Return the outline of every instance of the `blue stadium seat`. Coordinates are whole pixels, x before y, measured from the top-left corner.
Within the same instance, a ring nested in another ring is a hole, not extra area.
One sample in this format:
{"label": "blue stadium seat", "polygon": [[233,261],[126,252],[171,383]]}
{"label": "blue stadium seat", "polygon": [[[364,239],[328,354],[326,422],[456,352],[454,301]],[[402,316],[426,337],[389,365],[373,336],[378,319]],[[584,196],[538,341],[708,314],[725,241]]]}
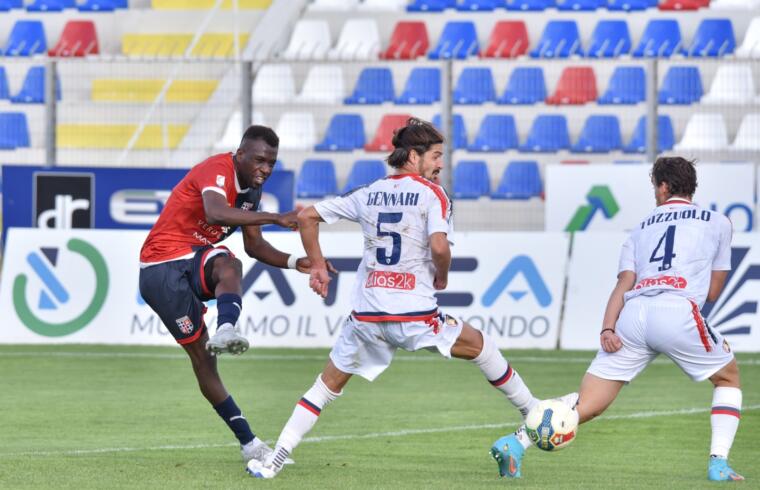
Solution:
{"label": "blue stadium seat", "polygon": [[512,72],[504,94],[497,100],[497,104],[523,105],[530,105],[542,102],[547,98],[547,92],[544,79],[543,69],[538,67],[517,67]]}
{"label": "blue stadium seat", "polygon": [[407,12],[441,12],[448,8],[454,8],[456,4],[456,0],[415,0],[407,6]]}
{"label": "blue stadium seat", "polygon": [[577,142],[572,148],[572,152],[581,153],[606,153],[620,149],[622,145],[619,121],[617,117],[612,115],[592,115],[587,118]]}
{"label": "blue stadium seat", "polygon": [[365,142],[365,136],[363,120],[361,114],[335,114],[331,120],[327,130],[323,141],[315,146],[315,151],[352,151],[355,149],[363,149]]}
{"label": "blue stadium seat", "polygon": [[604,5],[603,0],[556,0],[556,6],[559,11],[592,11],[596,10]]}
{"label": "blue stadium seat", "polygon": [[691,45],[687,50],[688,55],[694,57],[720,57],[734,52],[736,45],[732,24],[730,19],[724,18],[719,19],[713,18],[711,19],[703,19],[700,23],[695,34]]}
{"label": "blue stadium seat", "polygon": [[60,12],[67,8],[64,4],[63,0],[36,0],[25,8],[29,12]]}
{"label": "blue stadium seat", "polygon": [[536,116],[533,122],[525,143],[520,148],[520,152],[553,153],[570,147],[569,136],[566,117],[564,115],[546,114]]}
{"label": "blue stadium seat", "polygon": [[454,199],[477,199],[490,194],[490,179],[486,162],[481,160],[463,160],[458,163],[455,168],[453,174]]}
{"label": "blue stadium seat", "polygon": [[542,11],[555,6],[555,0],[506,0],[506,7],[508,11]]}
{"label": "blue stadium seat", "polygon": [[703,94],[703,89],[699,69],[695,66],[671,66],[667,71],[660,90],[658,98],[660,104],[679,105],[688,105],[699,101]]}
{"label": "blue stadium seat", "polygon": [[510,161],[504,171],[501,180],[496,190],[492,195],[492,199],[513,199],[525,200],[534,197],[540,197],[543,192],[543,188],[538,165],[536,161]]}
{"label": "blue stadium seat", "polygon": [[490,67],[467,67],[462,70],[453,93],[453,103],[460,104],[477,105],[495,100],[495,92],[492,72]]}
{"label": "blue stadium seat", "polygon": [[477,134],[472,144],[468,146],[468,150],[472,152],[501,152],[511,149],[516,149],[519,145],[517,130],[514,117],[512,115],[500,114],[487,114],[483,119]]}
{"label": "blue stadium seat", "polygon": [[0,112],[0,149],[12,149],[28,147],[30,146],[29,132],[27,123],[26,114],[19,112]]}
{"label": "blue stadium seat", "polygon": [[499,7],[502,7],[504,4],[503,0],[459,0],[455,2],[456,4],[456,10],[465,12],[474,11],[492,11]]}
{"label": "blue stadium seat", "polygon": [[5,56],[28,56],[46,53],[47,47],[44,29],[42,22],[37,20],[18,20],[14,25],[2,53]]}
{"label": "blue stadium seat", "polygon": [[0,100],[5,99],[9,99],[10,95],[9,88],[6,71],[4,66],[0,66]]}
{"label": "blue stadium seat", "polygon": [[669,57],[673,54],[682,54],[683,50],[681,46],[682,41],[679,24],[676,20],[670,19],[654,19],[649,21],[638,45],[632,54],[635,57]]}
{"label": "blue stadium seat", "polygon": [[623,20],[601,20],[597,24],[592,34],[590,45],[587,52],[587,56],[591,58],[615,58],[630,52],[631,46],[631,40],[627,22]]}
{"label": "blue stadium seat", "polygon": [[479,44],[475,24],[470,21],[449,21],[445,25],[437,44],[427,56],[431,59],[465,59],[469,57],[478,55],[479,51]]}
{"label": "blue stadium seat", "polygon": [[566,58],[573,55],[583,55],[577,22],[570,20],[554,20],[547,23],[541,38],[536,46],[535,50],[530,51],[530,56],[534,58]]}
{"label": "blue stadium seat", "polygon": [[[21,89],[18,94],[10,97],[10,101],[14,103],[19,103],[40,104],[45,102],[45,66],[33,66],[28,70]],[[57,101],[61,99],[60,79],[56,76],[56,86],[55,88]]]}
{"label": "blue stadium seat", "polygon": [[296,194],[298,198],[322,198],[328,195],[337,195],[337,184],[334,163],[330,160],[307,159],[303,164],[299,173],[296,184]]}
{"label": "blue stadium seat", "polygon": [[440,89],[441,77],[439,68],[429,67],[417,67],[412,69],[408,78],[403,92],[395,101],[396,104],[431,104],[440,100]]}
{"label": "blue stadium seat", "polygon": [[[658,152],[668,151],[672,149],[675,143],[675,137],[671,119],[666,115],[658,115]],[[646,153],[646,116],[642,116],[638,121],[637,125],[633,133],[630,143],[623,148],[624,153]]]}
{"label": "blue stadium seat", "polygon": [[[452,114],[452,128],[453,138],[447,138],[447,142],[453,140],[453,149],[463,149],[467,148],[467,134],[464,120],[461,114]],[[437,129],[442,130],[440,113],[433,116],[432,123]]]}
{"label": "blue stadium seat", "polygon": [[393,76],[390,68],[384,67],[368,67],[361,71],[352,95],[343,100],[345,104],[381,104],[385,102],[392,102],[394,98]]}
{"label": "blue stadium seat", "polygon": [[648,0],[607,0],[606,7],[609,11],[640,11],[645,10],[650,7],[657,5],[656,0],[654,5]]}
{"label": "blue stadium seat", "polygon": [[367,185],[379,179],[386,177],[386,168],[385,163],[381,160],[371,160],[358,160],[353,164],[346,183],[342,191],[344,194],[352,190],[361,186]]}
{"label": "blue stadium seat", "polygon": [[24,9],[23,0],[0,0],[0,11],[8,11],[12,9]]}
{"label": "blue stadium seat", "polygon": [[598,103],[602,105],[617,104],[636,104],[644,101],[646,97],[645,92],[646,87],[645,72],[643,67],[637,66],[621,66],[616,67],[611,77],[606,92],[599,98]]}
{"label": "blue stadium seat", "polygon": [[116,5],[114,0],[86,0],[85,3],[78,6],[78,10],[82,12],[111,12],[116,9]]}

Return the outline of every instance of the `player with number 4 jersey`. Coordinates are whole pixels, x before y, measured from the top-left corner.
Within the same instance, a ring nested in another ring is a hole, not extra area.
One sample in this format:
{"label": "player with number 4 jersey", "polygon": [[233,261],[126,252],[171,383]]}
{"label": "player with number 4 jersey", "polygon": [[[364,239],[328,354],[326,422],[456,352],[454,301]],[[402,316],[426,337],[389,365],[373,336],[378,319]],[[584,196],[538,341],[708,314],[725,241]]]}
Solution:
{"label": "player with number 4 jersey", "polygon": [[[635,227],[622,248],[618,270],[618,281],[609,298],[600,334],[601,348],[582,381],[579,394],[566,395],[563,399],[576,407],[581,424],[599,415],[614,401],[624,384],[634,379],[658,354],[664,354],[676,363],[683,372],[694,381],[710,380],[714,386],[711,414],[712,439],[708,467],[708,479],[722,481],[743,480],[728,464],[727,458],[738,427],[742,400],[737,363],[727,341],[707,324],[700,312],[705,300],[717,301],[731,267],[731,247],[732,225],[726,217],[714,211],[703,209],[690,201],[697,187],[696,171],[693,162],[677,157],[663,157],[655,162],[651,173],[657,207]],[[532,444],[521,427],[515,434],[500,438],[491,451],[498,460],[510,454],[520,462],[523,452]]]}
{"label": "player with number 4 jersey", "polygon": [[318,239],[319,222],[330,223],[343,219],[360,223],[364,238],[363,255],[352,294],[353,310],[343,326],[326,366],[313,385],[301,398],[280,435],[274,452],[264,462],[251,460],[246,469],[256,478],[273,478],[280,472],[286,459],[317,421],[324,407],[343,393],[343,388],[354,373],[372,381],[389,366],[398,347],[408,351],[426,350],[437,352],[444,356],[469,360],[479,367],[490,384],[503,393],[524,416],[538,402],[517,373],[506,361],[491,338],[458,319],[444,314],[438,310],[435,291],[446,289],[451,258],[450,243],[452,211],[451,202],[436,181],[442,167],[442,136],[431,124],[412,118],[406,126],[397,130],[393,139],[394,150],[388,158],[388,164],[396,170],[395,174],[337,198],[321,202],[300,212],[298,219],[303,244],[311,263],[310,288],[325,298],[330,280]]}

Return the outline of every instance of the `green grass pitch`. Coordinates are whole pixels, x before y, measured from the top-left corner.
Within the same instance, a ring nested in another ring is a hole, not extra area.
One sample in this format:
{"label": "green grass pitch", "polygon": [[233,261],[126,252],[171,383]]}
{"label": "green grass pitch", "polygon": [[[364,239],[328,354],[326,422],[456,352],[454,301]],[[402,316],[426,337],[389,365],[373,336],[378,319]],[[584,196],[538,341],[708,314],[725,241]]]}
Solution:
{"label": "green grass pitch", "polygon": [[[558,454],[529,450],[519,482],[500,479],[488,451],[493,440],[517,427],[519,415],[483,378],[478,369],[465,361],[443,359],[427,353],[398,354],[393,365],[373,384],[355,377],[348,385],[343,396],[323,411],[320,422],[293,455],[296,462],[271,482],[252,479],[246,474],[233,436],[201,396],[184,353],[177,348],[78,346],[1,346],[0,351],[0,488],[389,488],[715,488],[705,478],[710,435],[709,412],[712,390],[709,382],[693,383],[662,356],[626,389],[605,416],[581,427],[576,442]],[[222,377],[258,435],[267,440],[275,439],[296,403],[326,362],[327,350],[254,349],[237,358],[220,358]],[[593,352],[521,351],[504,352],[538,397],[548,398],[576,390]],[[760,488],[760,355],[739,355],[745,406],[731,456],[732,466],[747,478],[741,488]]]}

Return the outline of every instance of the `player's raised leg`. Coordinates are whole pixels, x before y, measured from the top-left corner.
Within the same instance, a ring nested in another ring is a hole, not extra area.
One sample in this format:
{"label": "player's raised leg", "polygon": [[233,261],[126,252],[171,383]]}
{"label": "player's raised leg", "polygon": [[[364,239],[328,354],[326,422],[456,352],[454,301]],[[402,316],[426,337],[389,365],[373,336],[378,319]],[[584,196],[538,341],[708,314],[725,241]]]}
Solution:
{"label": "player's raised leg", "polygon": [[208,260],[203,269],[203,274],[211,283],[217,302],[217,332],[206,342],[206,347],[212,354],[217,355],[223,353],[241,354],[249,348],[249,341],[237,331],[236,324],[242,309],[241,289],[242,271],[242,264],[240,260],[227,254],[219,254]]}
{"label": "player's raised leg", "polygon": [[744,478],[733,470],[728,464],[728,455],[738,428],[740,417],[742,397],[739,381],[739,370],[735,359],[729,363],[709,378],[715,387],[713,393],[711,415],[711,424],[712,432],[709,464],[708,469],[708,479],[716,481],[730,481],[743,480]]}
{"label": "player's raised leg", "polygon": [[341,395],[343,388],[348,382],[352,375],[339,370],[330,359],[323,372],[317,376],[314,384],[298,401],[290,418],[281,432],[273,452],[265,461],[252,459],[247,466],[248,473],[253,477],[267,479],[274,478],[288,461],[289,456],[305,436],[317,422],[322,410],[331,402]]}

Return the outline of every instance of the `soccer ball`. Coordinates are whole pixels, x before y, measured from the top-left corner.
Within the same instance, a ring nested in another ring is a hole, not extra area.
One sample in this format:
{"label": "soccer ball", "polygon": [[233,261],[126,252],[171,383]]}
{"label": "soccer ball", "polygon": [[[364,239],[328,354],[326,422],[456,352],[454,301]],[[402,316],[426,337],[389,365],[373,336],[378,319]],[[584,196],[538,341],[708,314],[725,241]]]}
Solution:
{"label": "soccer ball", "polygon": [[525,421],[527,435],[539,449],[550,451],[562,449],[571,443],[575,438],[579,421],[577,411],[571,408],[565,403],[556,399],[550,399],[541,401],[529,411]]}

